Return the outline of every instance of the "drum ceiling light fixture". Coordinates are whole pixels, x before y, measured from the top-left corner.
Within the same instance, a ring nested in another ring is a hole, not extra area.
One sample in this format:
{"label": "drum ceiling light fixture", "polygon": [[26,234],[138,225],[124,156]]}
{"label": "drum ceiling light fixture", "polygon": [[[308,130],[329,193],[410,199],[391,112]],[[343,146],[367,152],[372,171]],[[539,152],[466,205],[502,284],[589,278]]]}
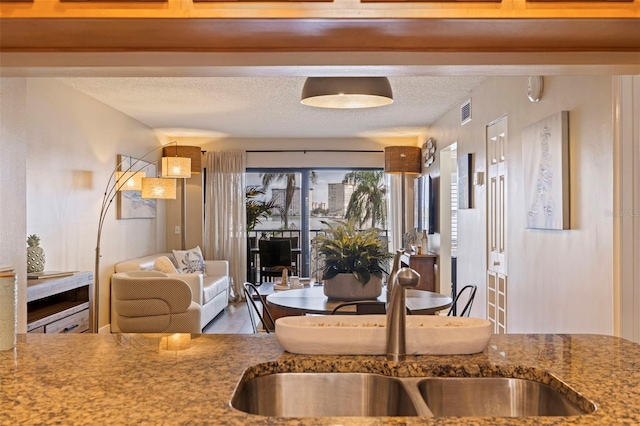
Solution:
{"label": "drum ceiling light fixture", "polygon": [[323,108],[352,109],[377,107],[392,104],[393,100],[392,90],[388,78],[384,77],[307,77],[302,91],[301,102],[304,105]]}

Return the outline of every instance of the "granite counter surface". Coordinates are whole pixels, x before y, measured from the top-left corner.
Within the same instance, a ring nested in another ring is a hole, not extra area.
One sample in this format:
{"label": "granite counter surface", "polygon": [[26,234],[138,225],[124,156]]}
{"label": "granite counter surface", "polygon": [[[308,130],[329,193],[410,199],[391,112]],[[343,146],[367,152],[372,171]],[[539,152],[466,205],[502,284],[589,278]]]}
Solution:
{"label": "granite counter surface", "polygon": [[[16,350],[0,352],[0,424],[134,425],[336,425],[514,425],[640,425],[640,345],[613,337],[593,335],[519,335],[493,336],[485,352],[463,356],[412,356],[402,363],[388,362],[384,356],[302,356],[284,352],[273,335],[204,335],[194,338],[189,349],[181,351],[159,350],[157,340],[139,335],[81,335],[19,335]],[[569,417],[487,418],[362,417],[322,418],[282,418],[251,415],[230,408],[229,400],[237,383],[247,368],[255,375],[283,371],[303,372],[310,371],[371,372],[397,376],[446,375],[468,376],[499,375],[546,380],[560,379],[579,394],[596,404],[597,410],[591,414]]]}

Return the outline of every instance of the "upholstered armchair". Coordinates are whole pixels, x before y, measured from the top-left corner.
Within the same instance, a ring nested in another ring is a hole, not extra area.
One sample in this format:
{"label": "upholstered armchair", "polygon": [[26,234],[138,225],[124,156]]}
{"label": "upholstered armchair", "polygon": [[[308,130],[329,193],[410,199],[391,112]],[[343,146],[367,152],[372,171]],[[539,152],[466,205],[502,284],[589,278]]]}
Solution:
{"label": "upholstered armchair", "polygon": [[111,280],[115,317],[111,320],[116,322],[121,332],[132,333],[201,333],[201,308],[199,304],[193,301],[190,287],[185,281],[171,277],[164,273],[153,271],[136,271],[113,274]]}

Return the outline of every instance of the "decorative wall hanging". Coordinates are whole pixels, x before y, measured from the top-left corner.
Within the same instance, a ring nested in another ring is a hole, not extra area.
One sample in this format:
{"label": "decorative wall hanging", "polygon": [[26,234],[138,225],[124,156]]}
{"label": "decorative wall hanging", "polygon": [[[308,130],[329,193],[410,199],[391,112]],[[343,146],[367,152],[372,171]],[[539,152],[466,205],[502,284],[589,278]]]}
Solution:
{"label": "decorative wall hanging", "polygon": [[423,162],[425,167],[427,168],[434,162],[436,149],[435,142],[432,138],[428,138],[422,147]]}
{"label": "decorative wall hanging", "polygon": [[568,111],[562,111],[524,128],[522,140],[523,146],[524,190],[527,228],[534,229],[549,229],[556,230],[569,229],[569,209],[570,205],[569,196],[569,140]]}
{"label": "decorative wall hanging", "polygon": [[472,193],[473,189],[471,175],[472,177],[472,153],[468,153],[460,156],[458,159],[458,209],[467,209],[472,208]]}

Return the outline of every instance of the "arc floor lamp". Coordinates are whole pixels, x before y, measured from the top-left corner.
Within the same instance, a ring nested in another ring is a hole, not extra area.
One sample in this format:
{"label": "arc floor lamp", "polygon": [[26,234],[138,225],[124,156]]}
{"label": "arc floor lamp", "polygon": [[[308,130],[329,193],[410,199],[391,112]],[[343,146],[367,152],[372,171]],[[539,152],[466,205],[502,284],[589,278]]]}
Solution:
{"label": "arc floor lamp", "polygon": [[[202,171],[202,154],[201,147],[195,146],[172,145],[163,147],[163,154],[166,158],[185,157],[190,159],[190,170],[192,174],[200,174]],[[186,251],[186,231],[187,221],[186,217],[187,207],[187,184],[186,179],[182,179],[181,185],[181,249]]]}
{"label": "arc floor lamp", "polygon": [[161,177],[146,177],[146,173],[138,170],[142,161],[160,149],[172,145],[177,145],[177,141],[154,148],[135,161],[130,161],[129,165],[125,167],[126,160],[121,161],[112,172],[107,182],[103,196],[98,225],[95,258],[95,266],[94,275],[92,332],[97,333],[99,328],[100,265],[101,251],[100,252],[101,235],[106,215],[116,196],[119,191],[132,190],[141,191],[141,198],[170,199],[176,199],[176,178],[187,178],[191,176],[191,162],[190,158],[175,156],[162,158],[162,164]]}

